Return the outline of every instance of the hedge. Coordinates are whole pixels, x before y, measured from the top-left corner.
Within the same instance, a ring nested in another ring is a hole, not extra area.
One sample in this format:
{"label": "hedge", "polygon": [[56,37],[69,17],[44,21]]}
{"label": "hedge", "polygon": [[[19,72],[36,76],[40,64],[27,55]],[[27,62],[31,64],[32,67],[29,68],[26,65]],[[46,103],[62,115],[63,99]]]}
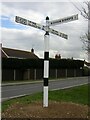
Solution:
{"label": "hedge", "polygon": [[[24,59],[10,58],[2,58],[2,69],[22,69],[37,68],[43,68],[44,64],[44,60],[42,59]],[[57,69],[64,68],[69,68],[67,69],[76,68],[77,69],[84,66],[84,61],[78,60],[64,59],[49,59],[50,63],[50,68],[54,69],[57,68]]]}

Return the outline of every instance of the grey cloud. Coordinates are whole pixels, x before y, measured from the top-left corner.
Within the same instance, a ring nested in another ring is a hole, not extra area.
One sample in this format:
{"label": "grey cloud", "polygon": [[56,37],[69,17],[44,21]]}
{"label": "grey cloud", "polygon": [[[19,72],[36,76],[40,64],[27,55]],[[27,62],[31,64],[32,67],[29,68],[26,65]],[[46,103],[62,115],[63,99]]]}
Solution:
{"label": "grey cloud", "polygon": [[[24,13],[21,13],[22,15],[28,13],[28,19],[29,18],[31,14],[29,14],[28,12],[29,10],[34,13],[36,12],[38,16],[38,17],[35,16],[34,16],[35,18],[32,17],[32,19],[36,20],[36,23],[38,20],[36,19],[40,19],[42,23],[44,24],[45,22],[45,17],[48,15],[50,18],[50,20],[54,20],[60,18],[70,16],[70,15],[79,13],[77,9],[70,3],[62,2],[56,2],[52,3],[46,2],[27,2],[17,3],[19,2],[14,3],[10,2],[11,3],[3,3],[4,7],[8,7],[8,13],[12,7],[14,12],[15,9],[16,12],[20,14],[20,12],[25,11]],[[67,34],[68,36],[69,34],[69,40],[65,40],[57,36],[53,35],[50,34],[50,48],[51,56],[55,56],[53,55],[57,52],[56,51],[61,53],[63,57],[74,57],[78,58],[81,56],[82,48],[82,44],[80,40],[80,36],[82,32],[86,30],[86,26],[82,31],[82,29],[86,24],[86,22],[84,22],[80,19],[81,21],[79,22],[77,21],[70,23],[63,24],[58,26],[52,27],[53,28],[59,31]],[[22,32],[20,32],[17,30],[16,30],[17,32],[15,32],[12,30],[7,29],[7,31],[3,31],[2,40],[3,38],[3,45],[8,47],[18,48],[28,50],[30,50],[31,47],[34,46],[36,53],[41,57],[43,56],[44,46],[44,31],[41,35],[41,32],[37,31],[30,33],[31,34],[27,33],[27,35],[22,29]],[[28,33],[28,29],[27,27],[27,31]],[[39,18],[39,15],[41,17]],[[12,13],[14,14],[16,13]],[[31,30],[32,32],[32,29]],[[9,37],[6,37],[7,36]]]}

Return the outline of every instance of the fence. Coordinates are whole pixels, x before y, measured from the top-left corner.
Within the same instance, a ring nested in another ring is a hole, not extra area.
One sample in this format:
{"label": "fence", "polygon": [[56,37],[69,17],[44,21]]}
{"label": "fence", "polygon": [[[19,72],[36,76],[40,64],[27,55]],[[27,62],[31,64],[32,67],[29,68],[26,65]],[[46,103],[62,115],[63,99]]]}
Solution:
{"label": "fence", "polygon": [[[3,58],[2,61],[2,79],[3,81],[10,80],[32,80],[43,79],[43,68],[44,64],[42,63],[44,63],[43,59],[23,59],[9,58],[7,59]],[[75,60],[61,59],[60,60],[56,59],[49,59],[50,63],[49,70],[49,78],[53,79],[53,78],[70,77],[74,77],[81,76],[83,75],[83,71],[84,61],[79,60]]]}
{"label": "fence", "polygon": [[[3,69],[2,72],[2,79],[3,81],[10,80],[34,80],[43,79],[43,70],[41,69],[20,69],[22,70],[18,69],[20,70],[16,69]],[[83,70],[81,69],[50,69],[49,72],[49,78],[51,79],[58,78],[69,77],[73,77],[82,76],[83,74]]]}

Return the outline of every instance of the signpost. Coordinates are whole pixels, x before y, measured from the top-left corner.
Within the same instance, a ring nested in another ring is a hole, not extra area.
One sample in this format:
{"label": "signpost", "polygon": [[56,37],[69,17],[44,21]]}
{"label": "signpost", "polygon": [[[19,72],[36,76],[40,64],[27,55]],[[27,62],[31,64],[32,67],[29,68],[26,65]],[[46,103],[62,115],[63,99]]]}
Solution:
{"label": "signpost", "polygon": [[50,27],[50,26],[59,24],[69,22],[76,20],[78,20],[78,15],[74,15],[72,16],[56,20],[50,21],[49,22],[49,18],[47,15],[46,20],[46,26],[39,24],[23,18],[18,16],[15,17],[15,21],[18,23],[29,26],[34,27],[38,29],[43,30],[45,31],[44,40],[45,47],[44,50],[45,48],[44,53],[44,72],[43,77],[44,81],[43,94],[43,107],[48,107],[48,85],[49,71],[49,32],[55,35],[57,35],[65,39],[68,39],[68,35],[65,34],[55,30],[51,28]]}
{"label": "signpost", "polygon": [[64,18],[51,21],[49,21],[49,26],[54,25],[56,25],[69,22],[76,20],[78,20],[78,15],[79,14],[67,17]]}

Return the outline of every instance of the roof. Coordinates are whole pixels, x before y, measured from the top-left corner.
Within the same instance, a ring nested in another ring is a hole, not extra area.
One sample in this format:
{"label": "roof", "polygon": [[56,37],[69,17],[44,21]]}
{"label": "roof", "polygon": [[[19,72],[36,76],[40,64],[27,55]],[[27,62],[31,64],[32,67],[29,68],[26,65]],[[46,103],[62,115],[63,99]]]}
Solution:
{"label": "roof", "polygon": [[90,62],[88,62],[84,61],[84,64],[89,67],[90,66]]}
{"label": "roof", "polygon": [[15,49],[7,48],[2,47],[2,51],[1,54],[2,52],[2,57],[6,58],[4,57],[9,58],[13,58],[26,59],[38,59],[38,55],[37,57],[33,52],[31,52],[20,50]]}

